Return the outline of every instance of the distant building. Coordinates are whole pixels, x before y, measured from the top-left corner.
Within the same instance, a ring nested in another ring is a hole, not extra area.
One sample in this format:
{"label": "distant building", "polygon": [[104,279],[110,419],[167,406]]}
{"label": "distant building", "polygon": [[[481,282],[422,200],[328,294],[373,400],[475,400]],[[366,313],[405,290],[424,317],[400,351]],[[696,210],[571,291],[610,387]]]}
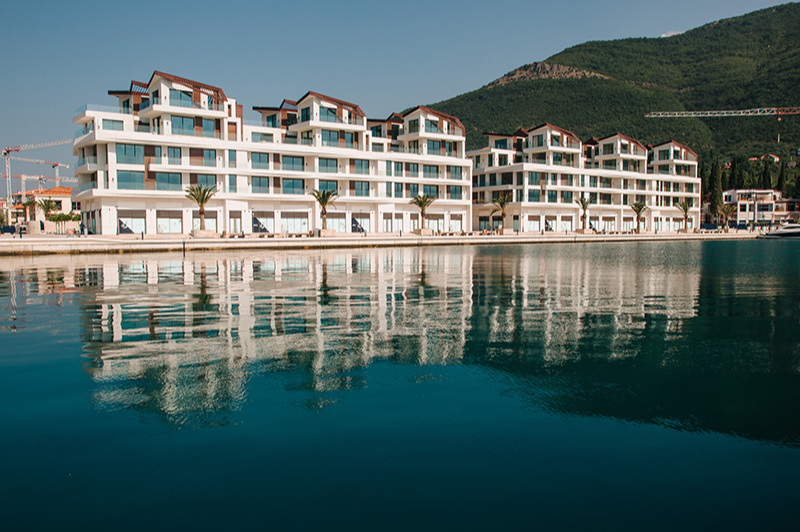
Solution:
{"label": "distant building", "polygon": [[[24,196],[26,202],[32,200],[37,204],[34,213],[28,213],[28,218],[35,220],[44,220],[44,214],[37,203],[42,200],[52,200],[55,204],[56,208],[50,215],[59,214],[80,213],[80,206],[79,202],[73,202],[71,198],[74,188],[59,186],[48,189],[37,189],[26,191]],[[11,223],[16,224],[26,221],[25,209],[22,200],[22,193],[18,192],[12,195]]]}
{"label": "distant building", "polygon": [[736,205],[735,220],[731,220],[738,224],[757,223],[774,223],[792,219],[798,219],[799,214],[797,200],[784,200],[780,191],[768,189],[731,189],[723,192],[723,203]]}
{"label": "distant building", "polygon": [[485,133],[489,146],[468,152],[467,156],[473,160],[473,227],[481,230],[497,228],[501,223],[499,214],[491,215],[495,208],[492,202],[509,193],[513,199],[507,209],[507,226],[517,231],[572,231],[580,228],[582,211],[576,200],[585,196],[589,201],[587,228],[608,232],[631,231],[636,228],[635,214],[629,205],[640,201],[648,206],[641,227],[642,231],[676,231],[683,228],[684,218],[677,204],[685,201],[690,205],[689,230],[700,226],[700,180],[697,176],[697,155],[683,144],[672,141],[648,148],[638,141],[620,133],[600,139],[593,138],[583,143],[574,133],[550,124],[544,124],[530,130],[520,129],[512,134]]}

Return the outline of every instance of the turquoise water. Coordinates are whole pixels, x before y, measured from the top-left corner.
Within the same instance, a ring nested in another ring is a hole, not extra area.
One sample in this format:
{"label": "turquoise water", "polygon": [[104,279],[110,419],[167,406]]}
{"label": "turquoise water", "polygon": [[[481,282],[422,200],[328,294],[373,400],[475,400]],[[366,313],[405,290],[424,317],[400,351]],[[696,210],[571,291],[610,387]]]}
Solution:
{"label": "turquoise water", "polygon": [[3,529],[102,527],[108,529],[469,529],[795,529],[800,467],[800,242],[743,241],[429,248],[311,252],[75,257],[0,259],[0,493]]}

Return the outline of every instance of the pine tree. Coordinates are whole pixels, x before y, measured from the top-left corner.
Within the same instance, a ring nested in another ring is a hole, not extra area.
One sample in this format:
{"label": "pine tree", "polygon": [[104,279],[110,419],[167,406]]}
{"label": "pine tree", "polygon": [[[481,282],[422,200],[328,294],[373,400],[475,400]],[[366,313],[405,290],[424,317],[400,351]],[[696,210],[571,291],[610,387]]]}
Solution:
{"label": "pine tree", "polygon": [[715,159],[712,165],[710,173],[711,192],[710,197],[710,212],[712,216],[716,217],[719,210],[722,205],[722,197],[723,191],[722,176],[719,159]]}
{"label": "pine tree", "polygon": [[759,188],[767,190],[772,188],[772,181],[770,169],[770,165],[769,161],[765,159],[763,162],[762,169],[761,180],[760,178]]}
{"label": "pine tree", "polygon": [[780,167],[777,184],[777,188],[782,194],[785,198],[787,192],[786,187],[786,165],[785,161],[782,161]]}

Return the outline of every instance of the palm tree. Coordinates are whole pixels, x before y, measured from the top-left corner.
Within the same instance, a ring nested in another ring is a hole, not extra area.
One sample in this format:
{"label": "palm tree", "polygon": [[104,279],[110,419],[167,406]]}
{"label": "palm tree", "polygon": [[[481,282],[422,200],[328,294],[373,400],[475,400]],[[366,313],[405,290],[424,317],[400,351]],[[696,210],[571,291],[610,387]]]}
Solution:
{"label": "palm tree", "polygon": [[199,207],[200,225],[200,230],[205,231],[205,207],[212,198],[216,192],[216,186],[209,187],[202,185],[192,185],[187,190],[186,197],[196,203]]}
{"label": "palm tree", "polygon": [[685,200],[677,204],[678,209],[682,212],[684,220],[684,232],[688,234],[688,222],[689,212],[691,208],[691,203]]}
{"label": "palm tree", "polygon": [[508,206],[511,202],[512,198],[511,194],[507,192],[507,193],[501,195],[493,201],[493,205],[495,206],[490,215],[492,218],[498,211],[501,215],[501,231],[505,230],[506,224],[506,210]]}
{"label": "palm tree", "polygon": [[52,212],[56,210],[58,207],[55,201],[51,199],[42,199],[37,202],[37,206],[41,209],[44,215],[45,220],[48,220],[50,217]]}
{"label": "palm tree", "polygon": [[25,219],[25,221],[31,221],[35,218],[35,214],[36,200],[32,198],[23,203],[23,216]]}
{"label": "palm tree", "polygon": [[581,221],[582,231],[586,231],[586,223],[588,210],[590,203],[589,199],[583,196],[581,196],[574,201],[581,207],[582,213],[580,219]]}
{"label": "palm tree", "polygon": [[337,191],[328,189],[329,190],[314,190],[309,193],[313,196],[320,206],[321,212],[322,225],[321,229],[326,230],[327,208],[333,204],[338,195]]}
{"label": "palm tree", "polygon": [[640,231],[640,223],[643,219],[643,215],[649,208],[645,202],[636,202],[630,205],[631,209],[634,211],[636,218],[636,233],[638,234]]}
{"label": "palm tree", "polygon": [[724,204],[719,207],[718,212],[722,217],[725,223],[725,228],[726,232],[728,231],[729,223],[730,218],[733,217],[736,212],[736,204]]}
{"label": "palm tree", "polygon": [[424,230],[425,215],[426,211],[436,199],[436,197],[424,194],[422,195],[418,195],[411,199],[410,204],[417,206],[421,212],[421,224],[420,228]]}

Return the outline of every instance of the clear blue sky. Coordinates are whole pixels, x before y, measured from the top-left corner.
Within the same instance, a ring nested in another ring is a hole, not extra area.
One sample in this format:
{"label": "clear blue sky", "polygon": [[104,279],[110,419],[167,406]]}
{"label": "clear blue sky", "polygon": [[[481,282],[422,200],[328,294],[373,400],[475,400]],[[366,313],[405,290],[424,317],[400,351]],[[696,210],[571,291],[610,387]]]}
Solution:
{"label": "clear blue sky", "polygon": [[[252,105],[276,105],[284,98],[296,98],[310,90],[358,103],[370,117],[382,117],[415,105],[432,103],[476,89],[523,64],[543,60],[565,48],[588,41],[638,37],[658,37],[673,32],[682,32],[713,21],[784,3],[766,0],[676,0],[657,2],[646,0],[597,0],[405,1],[193,1],[141,3],[100,1],[24,1],[4,2],[0,27],[0,50],[3,58],[0,79],[0,147],[71,138],[76,128],[72,123],[73,110],[87,103],[114,105],[108,89],[127,89],[131,78],[147,82],[155,69],[222,87],[228,96],[236,98],[253,119]],[[70,145],[20,152],[19,156],[74,163]],[[12,161],[12,173],[53,175],[50,167]],[[5,196],[5,168],[0,191]],[[71,168],[60,173],[71,176]]]}

